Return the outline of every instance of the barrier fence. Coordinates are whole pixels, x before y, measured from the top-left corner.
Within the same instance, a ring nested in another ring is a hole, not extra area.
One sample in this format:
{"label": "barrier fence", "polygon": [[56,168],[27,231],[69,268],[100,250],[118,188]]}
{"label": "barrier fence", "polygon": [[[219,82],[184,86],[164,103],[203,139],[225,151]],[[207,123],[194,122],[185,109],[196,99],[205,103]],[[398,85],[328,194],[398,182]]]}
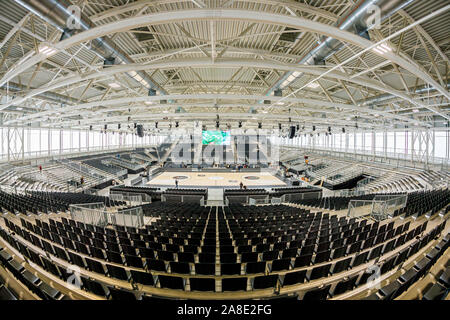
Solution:
{"label": "barrier fence", "polygon": [[139,206],[114,212],[108,212],[104,203],[91,203],[89,204],[82,204],[70,205],[70,212],[72,220],[80,221],[84,223],[104,227],[108,225],[120,225],[128,227],[133,227],[140,228],[144,227],[144,218],[142,206]]}
{"label": "barrier fence", "polygon": [[371,200],[351,200],[349,203],[347,216],[350,218],[371,217],[377,221],[381,221],[386,219],[393,215],[395,211],[402,208],[406,206],[407,195],[380,195]]}

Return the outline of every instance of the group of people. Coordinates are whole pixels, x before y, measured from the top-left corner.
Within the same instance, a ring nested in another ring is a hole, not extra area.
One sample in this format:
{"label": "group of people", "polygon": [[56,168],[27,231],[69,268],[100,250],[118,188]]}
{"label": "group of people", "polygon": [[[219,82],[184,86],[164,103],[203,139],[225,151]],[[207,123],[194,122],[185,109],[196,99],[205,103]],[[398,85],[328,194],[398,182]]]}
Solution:
{"label": "group of people", "polygon": [[244,185],[242,181],[241,180],[239,187],[240,185],[240,189],[243,190],[247,190],[247,186]]}

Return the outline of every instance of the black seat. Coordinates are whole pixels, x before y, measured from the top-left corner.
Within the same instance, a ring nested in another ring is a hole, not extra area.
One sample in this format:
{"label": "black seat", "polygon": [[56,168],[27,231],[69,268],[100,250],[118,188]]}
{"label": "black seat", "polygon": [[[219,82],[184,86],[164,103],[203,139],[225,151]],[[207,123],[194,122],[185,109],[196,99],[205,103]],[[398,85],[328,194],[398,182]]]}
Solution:
{"label": "black seat", "polygon": [[331,285],[328,285],[321,288],[314,289],[309,291],[305,293],[302,300],[309,301],[326,300],[330,289]]}
{"label": "black seat", "polygon": [[450,267],[447,267],[444,272],[443,272],[439,278],[438,282],[444,285],[445,287],[449,288],[450,286]]}
{"label": "black seat", "polygon": [[50,300],[58,300],[58,299],[61,295],[61,293],[57,290],[48,285],[47,283],[43,282],[38,286],[39,290],[42,294],[43,299]]}
{"label": "black seat", "polygon": [[170,261],[174,261],[174,254],[173,252],[165,251],[159,251],[157,252],[158,258],[159,260]]}
{"label": "black seat", "polygon": [[104,297],[106,297],[106,293],[104,288],[99,282],[89,279],[90,278],[81,277],[81,282],[85,290],[86,290],[94,294]]}
{"label": "black seat", "polygon": [[161,288],[165,288],[174,289],[184,290],[184,282],[183,278],[177,277],[160,275],[158,278]]}
{"label": "black seat", "polygon": [[304,267],[305,266],[309,266],[311,263],[312,259],[312,255],[310,254],[308,255],[304,255],[297,257],[294,264],[294,268]]}
{"label": "black seat", "polygon": [[131,279],[132,278],[134,282],[144,285],[154,286],[154,281],[153,277],[150,273],[146,272],[142,272],[133,270],[130,271],[131,275]]}
{"label": "black seat", "polygon": [[289,285],[293,285],[301,283],[303,283],[306,278],[306,274],[307,272],[306,270],[302,270],[300,271],[287,273],[284,277],[282,285],[285,286]]}
{"label": "black seat", "polygon": [[108,264],[106,265],[110,276],[117,279],[122,280],[126,280],[127,282],[129,278],[125,269],[124,268]]}
{"label": "black seat", "polygon": [[125,260],[127,265],[130,266],[143,269],[144,267],[144,263],[141,257],[132,255],[125,255]]}
{"label": "black seat", "polygon": [[251,262],[247,263],[246,268],[246,273],[249,274],[261,273],[265,273],[266,267],[266,262],[264,261],[260,262]]}
{"label": "black seat", "polygon": [[221,252],[220,257],[220,262],[223,263],[236,263],[237,259],[237,254],[233,253],[226,253],[222,254]]}
{"label": "black seat", "polygon": [[113,300],[132,301],[136,300],[136,297],[134,293],[126,290],[119,289],[112,287],[108,287],[109,293],[110,291],[111,299]]}
{"label": "black seat", "polygon": [[313,280],[321,278],[327,276],[331,266],[331,264],[321,266],[313,268],[311,271],[309,278],[309,280]]}
{"label": "black seat", "polygon": [[201,253],[197,256],[199,257],[199,262],[202,263],[215,263],[216,261],[216,256],[215,254],[207,253]]}
{"label": "black seat", "polygon": [[167,271],[166,268],[165,262],[161,260],[159,260],[147,259],[147,268],[150,270],[165,272]]}
{"label": "black seat", "polygon": [[291,265],[291,259],[277,259],[272,262],[272,272],[275,271],[289,270]]}
{"label": "black seat", "polygon": [[222,279],[222,290],[223,292],[228,291],[246,291],[247,289],[247,278],[226,278]]}
{"label": "black seat", "polygon": [[196,263],[195,266],[195,273],[201,275],[215,275],[215,264],[213,263]]}
{"label": "black seat", "polygon": [[427,291],[424,295],[422,299],[423,300],[441,300],[445,295],[448,291],[448,289],[444,287],[441,283],[437,282],[429,289]]}
{"label": "black seat", "polygon": [[153,259],[155,258],[155,254],[153,250],[154,249],[146,248],[139,248],[139,253],[140,257],[148,259]]}
{"label": "black seat", "polygon": [[241,262],[245,263],[246,262],[257,262],[258,258],[258,253],[256,252],[243,252],[241,256]]}
{"label": "black seat", "polygon": [[10,301],[17,300],[16,296],[6,287],[4,285],[0,285],[0,301]]}
{"label": "black seat", "polygon": [[350,257],[343,260],[338,261],[332,266],[331,271],[332,274],[338,273],[348,269],[350,265],[352,258],[353,257]]}
{"label": "black seat", "polygon": [[188,263],[189,262],[194,263],[194,254],[189,252],[180,252],[177,254],[178,258],[178,262],[184,262]]}
{"label": "black seat", "polygon": [[397,291],[398,293],[400,286],[401,288],[401,283],[398,281],[394,281],[390,283],[382,288],[378,291],[381,296],[382,296],[383,300],[387,300],[394,299],[396,296]]}
{"label": "black seat", "polygon": [[262,257],[264,261],[270,261],[278,259],[279,253],[278,251],[267,251],[263,253],[263,257]]}
{"label": "black seat", "polygon": [[119,264],[123,264],[123,260],[121,255],[117,252],[111,251],[106,251],[107,258],[109,262],[117,263]]}
{"label": "black seat", "polygon": [[355,285],[358,275],[349,278],[344,278],[344,280],[340,281],[336,286],[333,292],[333,296],[341,294],[346,292],[347,291],[352,290]]}
{"label": "black seat", "polygon": [[329,250],[327,251],[325,251],[317,253],[314,259],[314,264],[325,262],[329,260],[330,258],[331,251]]}
{"label": "black seat", "polygon": [[86,263],[90,271],[95,272],[100,274],[105,275],[105,270],[102,264],[98,261],[92,259],[86,258],[85,259]]}
{"label": "black seat", "polygon": [[269,275],[265,276],[259,276],[254,278],[253,281],[253,288],[256,289],[261,289],[274,288],[278,280],[278,275]]}
{"label": "black seat", "polygon": [[239,263],[224,263],[220,265],[221,267],[221,275],[240,275],[241,273],[241,264]]}
{"label": "black seat", "polygon": [[210,291],[214,292],[215,290],[215,279],[213,278],[190,278],[190,287],[191,291]]}
{"label": "black seat", "polygon": [[170,267],[171,273],[186,274],[190,274],[190,268],[189,263],[181,262],[170,262]]}

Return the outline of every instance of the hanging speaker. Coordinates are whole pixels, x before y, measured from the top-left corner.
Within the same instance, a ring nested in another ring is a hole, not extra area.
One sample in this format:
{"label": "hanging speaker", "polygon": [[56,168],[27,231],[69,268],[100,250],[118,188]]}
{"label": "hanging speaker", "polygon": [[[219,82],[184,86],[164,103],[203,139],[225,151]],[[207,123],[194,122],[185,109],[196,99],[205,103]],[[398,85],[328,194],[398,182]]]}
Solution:
{"label": "hanging speaker", "polygon": [[143,125],[137,125],[137,133],[138,137],[143,138],[144,136],[144,132]]}
{"label": "hanging speaker", "polygon": [[289,139],[293,139],[295,136],[296,131],[296,127],[295,126],[291,126],[290,128],[289,135]]}

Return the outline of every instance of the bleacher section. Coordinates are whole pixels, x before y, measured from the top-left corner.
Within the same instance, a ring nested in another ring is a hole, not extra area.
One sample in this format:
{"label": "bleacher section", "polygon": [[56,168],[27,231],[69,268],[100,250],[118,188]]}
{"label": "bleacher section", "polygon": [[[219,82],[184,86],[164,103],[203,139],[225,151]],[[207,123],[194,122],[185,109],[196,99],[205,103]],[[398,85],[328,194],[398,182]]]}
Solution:
{"label": "bleacher section", "polygon": [[[423,191],[408,194],[406,207],[395,211],[394,216],[403,215],[406,217],[413,215],[420,216],[431,211],[431,214],[434,214],[449,204],[450,194],[450,189],[441,189],[443,190]],[[323,197],[319,199],[311,199],[296,201],[293,202],[308,207],[335,211],[346,210],[351,200],[373,200],[378,195],[402,195],[395,193],[389,194],[372,194],[349,197]]]}
{"label": "bleacher section", "polygon": [[187,189],[169,189],[165,190],[163,194],[163,198],[168,202],[175,202],[180,203],[187,202],[200,203],[200,199],[206,201],[208,192],[207,189]]}
{"label": "bleacher section", "polygon": [[66,212],[71,204],[94,203],[104,203],[107,207],[124,204],[112,201],[107,197],[106,197],[76,193],[66,193],[44,192],[32,191],[24,195],[16,194],[10,194],[0,191],[0,208],[4,213],[9,212],[13,214],[22,214],[26,215],[33,214],[37,215],[42,214]]}
{"label": "bleacher section", "polygon": [[[52,218],[45,222],[39,218],[14,220],[6,217],[0,229],[1,265],[13,271],[18,263],[12,263],[10,250],[16,250],[33,263],[32,268],[38,278],[44,270],[52,275],[58,284],[68,280],[67,265],[76,265],[79,269],[81,284],[79,295],[89,294],[93,299],[146,299],[152,296],[203,299],[219,298],[233,291],[235,299],[258,298],[270,298],[276,295],[292,295],[303,300],[322,300],[336,297],[363,287],[371,278],[367,266],[375,264],[379,266],[381,278],[389,276],[390,272],[403,263],[414,259],[419,250],[438,237],[442,243],[440,251],[448,245],[448,238],[440,235],[446,228],[446,220],[432,224],[427,221],[418,223],[389,221],[383,223],[352,219],[283,205],[255,207],[235,205],[225,208],[206,208],[191,204],[154,203],[146,206],[146,214],[158,218],[144,229],[116,226],[105,228],[63,218]],[[15,278],[36,292],[33,286],[24,279],[22,266],[15,274]],[[52,299],[66,294],[59,292],[41,297]],[[422,270],[433,264],[431,260]],[[441,256],[439,252],[432,257]]]}

